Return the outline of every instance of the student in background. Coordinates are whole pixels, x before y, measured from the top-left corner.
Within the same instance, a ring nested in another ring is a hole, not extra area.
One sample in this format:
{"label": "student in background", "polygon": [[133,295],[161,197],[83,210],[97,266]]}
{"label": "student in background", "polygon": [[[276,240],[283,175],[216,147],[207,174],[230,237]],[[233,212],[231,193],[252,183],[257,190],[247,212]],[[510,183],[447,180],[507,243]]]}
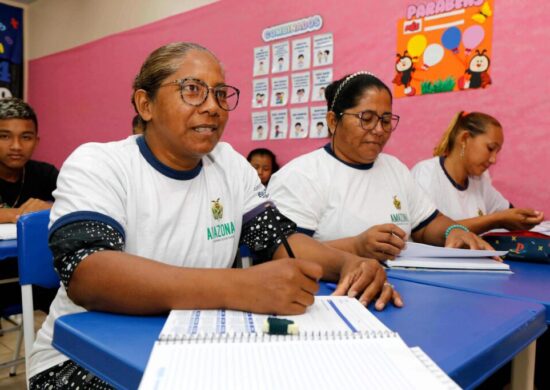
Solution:
{"label": "student in background", "polygon": [[58,171],[54,166],[47,163],[31,160],[32,155],[39,142],[37,117],[32,108],[22,100],[17,98],[0,99],[0,223],[15,223],[20,215],[27,213],[51,208],[53,198],[52,193],[55,189]]}
{"label": "student in background", "polygon": [[[385,279],[385,272],[375,260],[362,258],[338,251],[295,232],[295,224],[276,209],[251,165],[229,145],[220,141],[230,111],[237,107],[239,91],[226,83],[222,66],[214,54],[197,44],[174,43],[161,47],[149,55],[134,81],[132,101],[146,128],[144,135],[110,143],[90,143],[78,147],[65,162],[60,173],[51,220],[49,242],[62,283],[48,316],[37,336],[30,360],[30,387],[43,389],[60,384],[69,388],[105,388],[109,386],[57,351],[51,344],[55,319],[64,314],[93,310],[142,315],[165,313],[171,309],[232,309],[262,313],[301,314],[313,302],[319,278],[339,281],[335,294],[355,294],[362,303],[376,301],[376,308],[381,309],[390,301],[397,305],[402,305],[399,295]],[[258,257],[271,261],[244,269],[231,269],[240,242],[247,244]]]}
{"label": "student in background", "polygon": [[370,72],[358,72],[331,83],[325,91],[328,108],[327,123],[333,139],[325,147],[297,158],[287,164],[271,178],[268,190],[280,210],[296,222],[298,227],[315,238],[339,249],[362,256],[383,260],[395,258],[405,246],[405,242],[410,235],[417,242],[455,247],[490,248],[488,244],[462,226],[440,213],[418,185],[414,181],[407,167],[395,157],[382,153],[383,148],[397,126],[400,117],[392,113],[392,96],[388,87]]}
{"label": "student in background", "polygon": [[278,171],[279,167],[274,154],[271,150],[263,148],[258,148],[251,151],[248,155],[247,160],[257,172],[261,182],[265,186],[267,186],[272,174]]}
{"label": "student in background", "polygon": [[[47,163],[31,160],[32,155],[39,142],[37,117],[33,109],[26,103],[18,98],[5,98],[0,100],[0,223],[15,223],[20,215],[28,213],[51,208],[53,199],[52,193],[55,189],[58,171],[54,166]],[[20,286],[16,283],[0,284],[0,307],[20,303],[21,299]],[[47,312],[56,291],[34,286],[33,293],[36,308]],[[0,261],[0,279],[18,277],[17,258]]]}
{"label": "student in background", "polygon": [[432,199],[441,212],[479,234],[492,229],[503,228],[510,230],[527,230],[532,228],[543,220],[544,216],[542,212],[527,208],[514,208],[492,184],[487,169],[496,162],[498,154],[503,146],[504,138],[501,124],[490,115],[478,112],[469,113],[462,111],[455,115],[434,151],[434,157],[418,163],[411,171],[416,181]]}

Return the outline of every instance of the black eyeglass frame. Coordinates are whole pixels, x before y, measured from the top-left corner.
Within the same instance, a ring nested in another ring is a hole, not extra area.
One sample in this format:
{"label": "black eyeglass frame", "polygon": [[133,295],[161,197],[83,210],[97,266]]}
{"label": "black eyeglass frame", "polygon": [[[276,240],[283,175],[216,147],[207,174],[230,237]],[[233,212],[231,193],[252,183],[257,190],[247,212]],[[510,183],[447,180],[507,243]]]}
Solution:
{"label": "black eyeglass frame", "polygon": [[[211,87],[202,80],[194,78],[185,78],[183,79],[177,79],[160,85],[159,87],[162,87],[172,85],[178,85],[180,88],[180,95],[183,102],[191,106],[197,107],[203,104],[208,98],[210,91],[213,90],[215,99],[219,107],[225,111],[232,111],[236,109],[239,103],[240,91],[239,89],[231,85],[223,84]],[[201,103],[195,104],[186,101],[183,95],[183,91],[184,83],[190,81],[200,84],[205,87],[207,91]],[[234,107],[230,109],[224,108],[217,97],[219,96],[215,93],[217,89],[229,87],[236,91],[237,98]]]}
{"label": "black eyeglass frame", "polygon": [[[371,110],[367,110],[356,113],[342,112],[341,115],[349,115],[357,117],[359,121],[361,128],[366,131],[371,131],[375,129],[384,117],[390,116],[392,125],[395,120],[395,125],[390,130],[386,130],[383,125],[383,123],[381,127],[384,132],[389,133],[393,132],[397,127],[400,119],[399,115],[387,113],[381,115],[378,115],[375,111]],[[367,113],[377,117],[378,118],[373,127],[369,128],[365,128],[363,118],[362,119],[364,113]]]}

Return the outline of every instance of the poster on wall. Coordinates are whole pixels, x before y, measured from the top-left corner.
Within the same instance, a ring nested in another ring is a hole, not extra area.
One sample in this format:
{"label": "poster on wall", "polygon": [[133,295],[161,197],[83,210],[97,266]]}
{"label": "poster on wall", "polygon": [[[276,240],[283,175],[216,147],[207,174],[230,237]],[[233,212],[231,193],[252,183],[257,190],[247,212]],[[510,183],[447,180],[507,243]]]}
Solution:
{"label": "poster on wall", "polygon": [[326,69],[314,70],[313,73],[313,88],[311,100],[314,101],[325,101],[325,89],[332,81],[333,75],[333,71],[331,67]]}
{"label": "poster on wall", "polygon": [[285,72],[289,70],[290,59],[290,55],[289,42],[285,41],[279,43],[273,44],[272,49],[273,54],[272,57],[272,73],[276,73]]}
{"label": "poster on wall", "polygon": [[403,97],[464,90],[488,88],[491,84],[492,26],[494,0],[473,0],[457,2],[440,1],[418,2],[407,5],[405,12],[406,16],[397,22],[397,50],[393,80],[395,97]]}
{"label": "poster on wall", "polygon": [[288,21],[278,25],[267,27],[261,32],[264,45],[254,46],[253,57],[253,84],[251,104],[253,109],[264,109],[253,113],[251,140],[263,140],[323,138],[328,136],[326,121],[326,106],[309,107],[310,102],[325,102],[325,88],[333,79],[334,45],[333,33],[320,31],[323,26],[323,19],[319,14],[296,20]]}
{"label": "poster on wall", "polygon": [[309,137],[312,138],[325,138],[329,136],[328,128],[326,120],[327,108],[326,106],[310,107],[311,115]]}
{"label": "poster on wall", "polygon": [[269,130],[268,123],[268,113],[269,112],[265,111],[252,112],[252,140],[263,140],[267,139]]}
{"label": "poster on wall", "polygon": [[254,49],[254,57],[253,76],[259,76],[268,74],[270,61],[269,51],[270,47],[268,46],[261,46],[263,47],[258,47]]}
{"label": "poster on wall", "polygon": [[23,98],[23,9],[0,3],[0,98],[10,97],[13,96]]}
{"label": "poster on wall", "polygon": [[293,40],[292,43],[292,70],[297,71],[310,68],[311,60],[311,37],[306,38]]}
{"label": "poster on wall", "polygon": [[297,108],[291,109],[291,125],[290,138],[298,139],[307,138],[308,134],[309,115],[309,111],[308,107],[303,107],[301,108]]}
{"label": "poster on wall", "polygon": [[283,139],[287,138],[288,126],[288,111],[285,109],[281,110],[274,110],[270,112],[271,116],[270,120],[271,126],[270,139],[278,140],[279,139]]}
{"label": "poster on wall", "polygon": [[267,78],[257,79],[253,80],[253,95],[252,108],[262,108],[268,106],[269,86],[269,82]]}
{"label": "poster on wall", "polygon": [[294,73],[291,75],[292,81],[292,92],[291,103],[305,103],[309,100],[310,86],[310,72],[303,72],[301,73]]}
{"label": "poster on wall", "polygon": [[271,107],[285,106],[288,102],[289,88],[289,79],[287,75],[282,77],[276,77],[271,79],[271,87],[272,91],[271,96]]}
{"label": "poster on wall", "polygon": [[327,33],[325,34],[315,35],[313,38],[313,50],[314,54],[313,59],[314,60],[313,67],[331,65],[333,62],[334,46],[333,41],[333,37],[332,33]]}

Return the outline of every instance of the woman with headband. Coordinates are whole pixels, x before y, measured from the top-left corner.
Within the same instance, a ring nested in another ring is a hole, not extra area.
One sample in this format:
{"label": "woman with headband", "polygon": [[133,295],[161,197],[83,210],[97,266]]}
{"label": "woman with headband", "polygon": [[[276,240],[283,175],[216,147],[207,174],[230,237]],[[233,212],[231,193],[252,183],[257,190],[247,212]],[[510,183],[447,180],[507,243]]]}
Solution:
{"label": "woman with headband", "polygon": [[504,228],[510,230],[529,230],[545,218],[542,212],[526,208],[515,208],[492,185],[487,170],[495,162],[504,142],[502,125],[490,115],[478,112],[467,113],[463,111],[456,114],[434,150],[434,157],[419,163],[412,169],[413,177],[432,199],[440,211],[479,234],[495,228]]}
{"label": "woman with headband", "polygon": [[322,148],[293,160],[271,177],[268,189],[278,208],[298,225],[299,229],[332,246],[352,253],[381,260],[394,259],[404,247],[409,235],[414,241],[435,245],[489,249],[489,245],[463,226],[441,214],[413,179],[407,167],[394,157],[381,152],[398,124],[400,117],[392,112],[392,96],[389,87],[369,72],[357,72],[334,82],[326,88],[326,98],[328,106],[327,121],[332,138],[330,142]]}

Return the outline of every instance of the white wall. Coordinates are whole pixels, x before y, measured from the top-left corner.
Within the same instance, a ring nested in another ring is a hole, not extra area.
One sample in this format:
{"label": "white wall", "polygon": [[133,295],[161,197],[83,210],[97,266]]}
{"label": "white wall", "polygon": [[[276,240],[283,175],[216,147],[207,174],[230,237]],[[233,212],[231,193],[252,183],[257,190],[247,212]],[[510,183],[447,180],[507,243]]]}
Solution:
{"label": "white wall", "polygon": [[112,34],[120,32],[215,2],[218,0],[37,0],[26,7],[28,14],[27,20],[28,26],[28,33],[27,37],[28,47],[27,59],[33,59],[71,48]]}

